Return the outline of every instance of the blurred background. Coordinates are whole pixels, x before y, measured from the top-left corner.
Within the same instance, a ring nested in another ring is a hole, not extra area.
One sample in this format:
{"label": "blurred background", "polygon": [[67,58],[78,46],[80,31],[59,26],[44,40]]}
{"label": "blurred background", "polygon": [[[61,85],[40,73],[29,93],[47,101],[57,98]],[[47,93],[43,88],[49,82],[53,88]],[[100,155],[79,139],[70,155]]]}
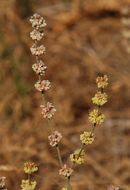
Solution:
{"label": "blurred background", "polygon": [[122,21],[124,11],[128,17],[127,12],[130,5],[130,0],[72,0],[0,0],[0,142],[1,146],[0,151],[0,176],[6,176],[8,189],[19,190],[21,179],[25,177],[23,173],[23,162],[30,160],[36,162],[40,167],[39,172],[35,177],[38,183],[38,189],[53,190],[60,189],[63,185],[63,179],[58,176],[58,169],[57,156],[55,150],[50,147],[47,138],[48,134],[46,123],[42,117],[39,106],[42,102],[40,94],[34,89],[34,85],[37,78],[31,67],[34,61],[29,49],[32,44],[29,34],[31,27],[29,20],[30,15],[36,12],[41,14],[46,19],[47,25],[43,42],[47,50],[44,60],[48,67],[46,78],[52,82],[52,88],[47,94],[47,98],[54,103],[57,109],[53,124],[64,136],[62,145],[61,145],[63,160],[66,161],[69,154],[78,147],[80,143],[79,138],[80,133],[91,128],[88,122],[88,112],[93,106],[91,102],[91,98],[94,94],[96,90],[95,78],[101,73],[109,75],[109,87],[106,89],[109,96],[109,102],[104,106],[103,110],[107,118],[104,125],[96,129],[96,142],[87,148],[86,164],[76,167],[76,172],[72,179],[72,185],[74,190],[106,190],[110,184],[115,184],[126,190],[130,189],[130,105],[130,54],[126,51],[130,46],[130,42],[121,35],[124,28]]}

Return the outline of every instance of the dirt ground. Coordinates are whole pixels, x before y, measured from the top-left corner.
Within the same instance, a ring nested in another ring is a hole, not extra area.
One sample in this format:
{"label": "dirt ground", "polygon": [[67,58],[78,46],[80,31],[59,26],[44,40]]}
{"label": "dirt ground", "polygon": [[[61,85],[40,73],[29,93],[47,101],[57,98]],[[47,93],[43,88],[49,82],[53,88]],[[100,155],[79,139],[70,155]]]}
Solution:
{"label": "dirt ground", "polygon": [[109,102],[104,106],[103,110],[106,115],[106,120],[104,125],[96,129],[96,139],[94,143],[86,149],[86,161],[84,165],[77,167],[72,179],[72,185],[74,190],[106,190],[109,185],[114,184],[120,187],[124,190],[130,190],[130,112],[130,54],[127,52],[130,42],[123,37],[122,32],[125,29],[122,23],[123,13],[130,5],[130,0],[108,0],[83,0],[63,1],[53,0],[33,2],[30,7],[24,3],[20,5],[14,0],[1,0],[0,3],[0,99],[0,142],[1,146],[0,155],[0,175],[6,175],[8,189],[19,190],[21,179],[25,177],[23,173],[23,162],[30,160],[35,161],[39,166],[39,173],[35,175],[38,183],[38,189],[51,190],[58,190],[64,185],[64,181],[58,174],[59,164],[58,166],[56,151],[49,146],[47,137],[49,133],[39,107],[42,101],[39,93],[35,91],[34,84],[37,79],[31,68],[31,66],[34,62],[29,49],[32,43],[29,37],[31,27],[28,21],[31,12],[38,12],[44,16],[48,24],[45,33],[45,38],[43,42],[47,50],[44,60],[48,67],[46,78],[52,82],[52,88],[47,94],[47,98],[55,104],[57,111],[53,123],[54,128],[59,130],[64,136],[61,146],[63,160],[66,161],[70,153],[80,145],[79,136],[81,132],[90,128],[88,121],[88,111],[93,108],[91,98],[96,90],[95,78],[99,74],[103,73],[109,75],[109,86],[107,90],[109,97]]}

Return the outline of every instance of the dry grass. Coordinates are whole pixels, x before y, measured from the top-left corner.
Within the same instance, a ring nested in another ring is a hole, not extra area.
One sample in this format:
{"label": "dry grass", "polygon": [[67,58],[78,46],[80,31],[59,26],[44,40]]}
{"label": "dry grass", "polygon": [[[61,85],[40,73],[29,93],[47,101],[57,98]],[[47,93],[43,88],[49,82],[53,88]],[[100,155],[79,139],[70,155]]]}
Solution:
{"label": "dry grass", "polygon": [[[54,101],[58,111],[54,124],[64,135],[64,139],[62,147],[63,151],[63,158],[67,159],[69,153],[76,147],[79,142],[78,136],[84,130],[89,127],[87,120],[87,112],[92,106],[90,99],[95,90],[94,80],[98,73],[105,73],[109,75],[110,81],[108,92],[110,98],[105,110],[108,119],[105,124],[97,133],[97,137],[95,143],[89,148],[85,166],[77,167],[77,175],[74,176],[72,181],[74,189],[91,190],[105,190],[108,185],[113,183],[127,190],[129,190],[130,184],[130,153],[129,149],[130,143],[129,139],[130,129],[130,103],[129,99],[130,95],[130,79],[129,75],[130,71],[129,60],[130,55],[126,53],[121,33],[122,29],[121,18],[121,14],[122,8],[128,5],[129,1],[110,0],[107,4],[105,0],[99,0],[97,1],[85,1],[81,11],[68,3],[65,7],[59,0],[54,2],[55,6],[50,3],[44,7],[44,3],[41,1],[43,8],[37,7],[36,9],[46,17],[48,24],[48,29],[45,42],[47,49],[47,54],[45,62],[48,64],[47,78],[53,81],[53,88],[47,97]],[[0,98],[0,132],[1,136],[0,141],[1,145],[0,158],[0,175],[5,174],[8,178],[8,184],[9,188],[18,189],[22,175],[22,166],[24,161],[31,159],[39,164],[40,168],[39,176],[36,176],[40,187],[46,190],[58,189],[57,180],[62,184],[61,178],[56,176],[58,167],[55,153],[48,145],[46,125],[41,116],[39,107],[40,101],[40,96],[33,88],[34,78],[34,74],[31,70],[32,60],[28,49],[31,43],[28,35],[30,28],[27,19],[23,20],[14,12],[15,8],[14,1],[1,1],[0,22],[0,53],[0,83],[1,87]]]}

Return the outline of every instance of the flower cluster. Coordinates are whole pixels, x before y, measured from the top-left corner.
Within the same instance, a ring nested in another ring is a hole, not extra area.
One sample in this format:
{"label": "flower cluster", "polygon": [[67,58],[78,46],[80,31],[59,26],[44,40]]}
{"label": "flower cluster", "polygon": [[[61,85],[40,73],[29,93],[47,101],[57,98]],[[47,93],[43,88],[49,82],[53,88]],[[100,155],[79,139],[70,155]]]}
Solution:
{"label": "flower cluster", "polygon": [[31,15],[30,21],[32,25],[33,28],[37,30],[41,29],[46,26],[46,23],[43,17],[37,13],[35,13],[32,17]]}
{"label": "flower cluster", "polygon": [[76,149],[78,150],[74,151],[74,153],[70,154],[70,161],[73,163],[79,164],[79,165],[83,163],[84,163],[85,159],[85,151],[80,149]]}
{"label": "flower cluster", "polygon": [[37,182],[31,179],[31,174],[35,173],[34,172],[38,171],[38,168],[36,164],[32,162],[26,162],[24,165],[24,171],[27,175],[28,173],[28,179],[26,179],[22,180],[21,185],[21,190],[35,190],[37,183]]}
{"label": "flower cluster", "polygon": [[57,146],[60,141],[62,137],[61,133],[57,132],[59,131],[54,131],[48,138],[50,142],[50,145],[53,147]]}
{"label": "flower cluster", "polygon": [[103,75],[105,76],[99,76],[96,78],[96,82],[98,90],[94,97],[92,99],[93,104],[97,105],[97,108],[96,108],[89,112],[89,114],[88,118],[91,124],[92,123],[95,127],[96,125],[100,125],[104,122],[105,118],[105,115],[101,113],[102,112],[98,109],[102,106],[107,102],[108,98],[107,94],[104,91],[104,90],[108,85],[108,79],[107,75]]}
{"label": "flower cluster", "polygon": [[38,60],[38,63],[36,63],[32,65],[32,70],[33,68],[34,72],[37,72],[35,73],[41,76],[44,75],[47,68],[47,65],[46,67],[42,60]]}
{"label": "flower cluster", "polygon": [[51,119],[52,117],[56,111],[55,107],[51,104],[53,103],[47,102],[46,106],[42,105],[40,106],[42,110],[42,113],[44,118]]}
{"label": "flower cluster", "polygon": [[37,182],[36,184],[36,181],[31,181],[31,182],[28,180],[22,180],[21,186],[21,190],[35,190]]}
{"label": "flower cluster", "polygon": [[[34,42],[34,43],[30,49],[32,54],[33,55],[34,55],[36,59],[36,63],[32,65],[32,68],[37,75],[38,75],[39,79],[35,84],[34,87],[35,85],[36,90],[40,91],[43,94],[48,90],[51,88],[51,84],[49,80],[42,80],[41,76],[45,75],[45,70],[46,72],[47,67],[43,62],[40,57],[41,55],[45,53],[45,49],[44,45],[39,45],[39,41],[43,38],[44,34],[44,30],[43,29],[46,25],[46,23],[43,17],[40,15],[36,13],[32,16],[31,16],[30,20],[33,29],[31,33],[30,31],[30,36]],[[49,119],[51,119],[54,114],[56,111],[56,110],[52,104],[53,103],[47,102],[47,105],[41,105],[43,117]]]}
{"label": "flower cluster", "polygon": [[26,162],[24,165],[24,172],[28,174],[31,174],[39,170],[38,169],[38,168],[36,164],[32,162]]}
{"label": "flower cluster", "polygon": [[6,185],[6,177],[2,176],[1,178],[0,176],[0,189],[3,190],[7,190]]}
{"label": "flower cluster", "polygon": [[102,93],[101,91],[98,91],[92,99],[93,104],[96,104],[98,106],[103,106],[107,101],[108,96],[107,95],[106,93]]}
{"label": "flower cluster", "polygon": [[35,87],[37,90],[43,93],[51,88],[51,84],[49,80],[45,80],[41,81],[40,80],[36,82]]}
{"label": "flower cluster", "polygon": [[103,89],[108,86],[108,79],[107,75],[103,75],[105,76],[98,76],[96,80],[97,86],[98,88],[102,88]]}
{"label": "flower cluster", "polygon": [[44,33],[35,29],[31,32],[30,33],[30,38],[31,36],[32,40],[36,40],[39,41],[43,38],[44,34]]}
{"label": "flower cluster", "polygon": [[85,145],[92,144],[94,140],[94,134],[90,132],[84,131],[85,132],[80,135],[80,139],[81,143]]}
{"label": "flower cluster", "polygon": [[105,119],[105,115],[101,113],[100,113],[99,109],[95,109],[93,110],[89,113],[89,117],[88,117],[90,122],[94,125],[99,125],[103,123]]}
{"label": "flower cluster", "polygon": [[41,55],[44,53],[45,53],[45,49],[44,45],[37,46],[36,44],[33,44],[31,48],[30,48],[32,55],[40,56]]}
{"label": "flower cluster", "polygon": [[72,175],[73,169],[69,167],[65,164],[64,165],[59,171],[59,175],[63,175],[65,177],[70,177]]}

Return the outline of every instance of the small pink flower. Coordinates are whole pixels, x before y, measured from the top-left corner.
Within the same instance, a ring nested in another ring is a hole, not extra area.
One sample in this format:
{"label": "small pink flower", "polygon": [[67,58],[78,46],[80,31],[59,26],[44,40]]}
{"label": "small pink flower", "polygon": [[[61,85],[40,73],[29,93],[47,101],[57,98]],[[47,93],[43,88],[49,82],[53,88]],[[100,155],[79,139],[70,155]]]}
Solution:
{"label": "small pink flower", "polygon": [[51,88],[51,84],[49,80],[45,80],[41,81],[37,81],[35,85],[35,87],[38,91],[43,92],[49,90]]}
{"label": "small pink flower", "polygon": [[42,110],[42,113],[44,118],[51,119],[52,117],[56,111],[55,107],[51,104],[53,103],[47,102],[46,106],[42,105],[40,106]]}
{"label": "small pink flower", "polygon": [[64,165],[59,171],[59,175],[62,175],[66,177],[70,177],[73,171],[73,169],[68,167],[65,163]]}
{"label": "small pink flower", "polygon": [[32,65],[32,70],[33,68],[34,72],[37,72],[35,73],[42,76],[43,75],[44,75],[47,68],[47,65],[46,67],[42,60],[40,60],[39,63],[36,63]]}
{"label": "small pink flower", "polygon": [[57,132],[59,131],[54,131],[49,137],[48,135],[49,142],[50,140],[50,145],[53,147],[57,146],[60,141],[62,137],[61,133]]}
{"label": "small pink flower", "polygon": [[30,48],[32,55],[36,55],[37,56],[41,55],[45,53],[45,49],[44,45],[36,46],[36,44],[32,44],[34,45]]}
{"label": "small pink flower", "polygon": [[46,26],[46,23],[43,17],[40,15],[36,13],[32,16],[31,15],[30,21],[32,25],[32,27],[37,29],[42,28]]}

